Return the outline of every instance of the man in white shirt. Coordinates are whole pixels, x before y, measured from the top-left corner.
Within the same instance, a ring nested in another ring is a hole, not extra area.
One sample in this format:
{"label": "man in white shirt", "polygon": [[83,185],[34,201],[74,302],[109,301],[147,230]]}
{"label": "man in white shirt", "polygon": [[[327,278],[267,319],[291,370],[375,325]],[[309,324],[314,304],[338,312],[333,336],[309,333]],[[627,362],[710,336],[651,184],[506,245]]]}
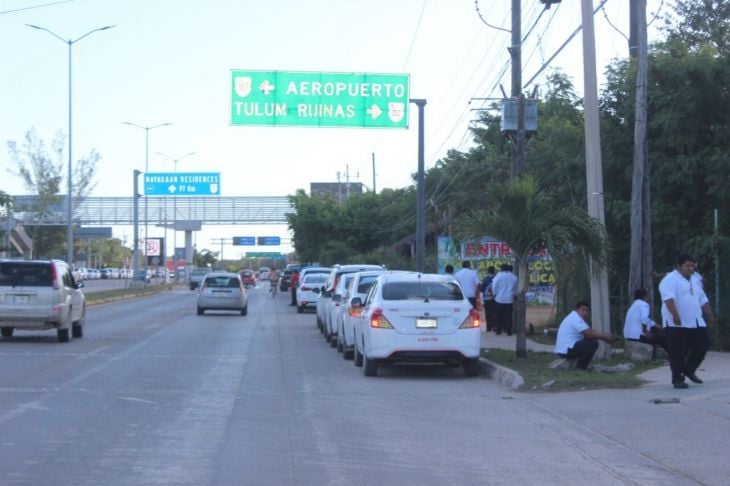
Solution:
{"label": "man in white shirt", "polygon": [[614,337],[600,333],[594,330],[587,324],[586,320],[590,314],[590,307],[587,302],[581,301],[576,304],[574,311],[567,315],[559,325],[555,348],[555,353],[566,359],[576,359],[576,368],[587,370],[589,364],[598,348],[598,340],[602,340],[611,345],[615,341]]}
{"label": "man in white shirt", "polygon": [[466,296],[474,308],[477,309],[479,304],[477,297],[479,293],[479,288],[480,282],[478,274],[475,270],[471,269],[471,262],[465,259],[462,263],[462,267],[454,276],[459,283],[465,296]]}
{"label": "man in white shirt", "polygon": [[646,289],[637,289],[634,293],[634,301],[628,310],[625,319],[623,335],[626,340],[633,340],[652,345],[653,349],[658,345],[668,352],[666,342],[666,337],[661,326],[657,325],[650,317],[649,294]]}
{"label": "man in white shirt", "polygon": [[492,281],[492,291],[494,295],[495,305],[495,314],[497,322],[496,331],[496,335],[505,332],[510,336],[512,335],[512,315],[514,299],[518,292],[517,284],[518,280],[512,271],[512,266],[508,264],[502,264],[499,271]]}
{"label": "man in white shirt", "polygon": [[702,362],[709,347],[710,341],[707,325],[713,325],[715,320],[706,295],[696,279],[692,278],[695,266],[693,258],[688,255],[681,255],[677,260],[676,269],[665,276],[658,286],[662,301],[661,315],[667,338],[668,350],[673,386],[679,389],[688,389],[685,377],[698,384],[703,382],[695,373]]}

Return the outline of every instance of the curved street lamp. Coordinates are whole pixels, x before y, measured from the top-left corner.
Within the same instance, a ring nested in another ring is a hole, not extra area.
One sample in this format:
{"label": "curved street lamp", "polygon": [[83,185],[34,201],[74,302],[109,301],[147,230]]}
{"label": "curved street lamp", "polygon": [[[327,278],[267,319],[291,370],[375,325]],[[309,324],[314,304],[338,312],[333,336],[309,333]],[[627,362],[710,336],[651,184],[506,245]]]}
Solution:
{"label": "curved street lamp", "polygon": [[31,28],[48,32],[51,35],[68,45],[68,144],[68,183],[67,206],[67,261],[69,265],[73,266],[73,224],[72,191],[73,187],[72,180],[72,45],[95,32],[110,29],[116,27],[116,25],[106,26],[94,29],[73,40],[70,39],[66,40],[54,32],[46,28],[30,24],[24,24]]}
{"label": "curved street lamp", "polygon": [[[149,162],[149,131],[156,128],[172,125],[172,122],[167,122],[151,126],[144,126],[131,122],[123,121],[122,123],[127,125],[145,130],[145,175],[149,172],[148,164]],[[148,237],[148,205],[147,198],[145,198],[144,211],[144,230],[145,252],[146,256],[146,244]],[[145,269],[147,266],[147,262],[145,262]]]}
{"label": "curved street lamp", "polygon": [[[176,207],[176,191],[173,195],[173,250],[172,254],[175,265],[174,269],[176,281],[178,277],[176,257],[176,237],[177,233],[176,224],[177,220]],[[182,160],[190,156],[197,154],[197,152],[191,152],[177,158],[174,158],[166,154],[159,152],[155,153],[163,157],[164,157],[173,162],[174,166],[174,173],[177,173],[177,163]],[[165,237],[165,245],[167,245],[167,241]],[[168,226],[165,225],[165,232]]]}

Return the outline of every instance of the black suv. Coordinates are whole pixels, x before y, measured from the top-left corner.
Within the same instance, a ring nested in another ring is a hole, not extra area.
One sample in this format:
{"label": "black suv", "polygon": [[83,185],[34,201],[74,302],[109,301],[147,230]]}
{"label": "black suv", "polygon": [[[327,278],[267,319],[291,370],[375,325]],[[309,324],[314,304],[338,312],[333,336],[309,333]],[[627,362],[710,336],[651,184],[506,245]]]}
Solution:
{"label": "black suv", "polygon": [[280,279],[279,289],[284,292],[289,290],[291,277],[294,271],[294,270],[301,271],[302,265],[300,264],[288,264],[284,270]]}

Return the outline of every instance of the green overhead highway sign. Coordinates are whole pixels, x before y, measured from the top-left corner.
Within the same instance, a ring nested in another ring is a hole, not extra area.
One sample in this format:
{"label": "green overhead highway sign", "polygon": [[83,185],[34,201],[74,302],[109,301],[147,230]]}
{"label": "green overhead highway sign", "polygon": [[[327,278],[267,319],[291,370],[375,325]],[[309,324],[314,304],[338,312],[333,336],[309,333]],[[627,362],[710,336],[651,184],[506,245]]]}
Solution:
{"label": "green overhead highway sign", "polygon": [[245,252],[246,258],[279,258],[283,255],[279,252]]}
{"label": "green overhead highway sign", "polygon": [[409,74],[399,74],[335,73],[232,70],[231,85],[231,125],[304,126],[331,127],[408,128],[409,87]]}

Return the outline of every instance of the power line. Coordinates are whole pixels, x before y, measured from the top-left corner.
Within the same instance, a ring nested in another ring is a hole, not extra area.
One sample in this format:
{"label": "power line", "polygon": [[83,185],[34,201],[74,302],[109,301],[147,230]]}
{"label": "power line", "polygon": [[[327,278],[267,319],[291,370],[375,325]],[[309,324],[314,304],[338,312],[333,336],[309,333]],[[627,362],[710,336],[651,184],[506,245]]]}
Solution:
{"label": "power line", "polygon": [[20,8],[9,10],[4,11],[0,11],[0,15],[4,14],[11,13],[28,10],[39,8],[56,5],[66,3],[72,2],[75,0],[63,0],[54,2],[38,5]]}

